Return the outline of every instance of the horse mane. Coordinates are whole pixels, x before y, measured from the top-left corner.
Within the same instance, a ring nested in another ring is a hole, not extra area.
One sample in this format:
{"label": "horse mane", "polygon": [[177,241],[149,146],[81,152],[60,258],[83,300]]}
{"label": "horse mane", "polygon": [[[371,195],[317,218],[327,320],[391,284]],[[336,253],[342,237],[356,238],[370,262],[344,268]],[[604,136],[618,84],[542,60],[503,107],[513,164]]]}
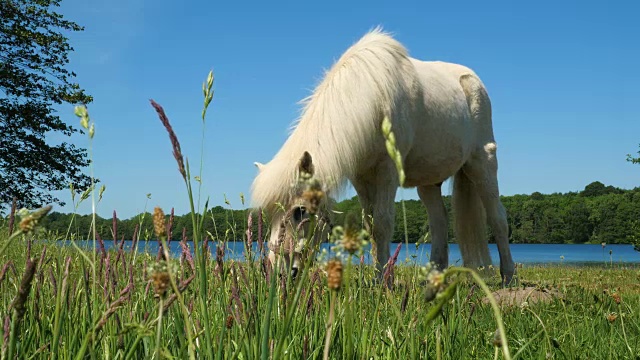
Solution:
{"label": "horse mane", "polygon": [[347,50],[329,70],[310,96],[302,100],[303,109],[299,118],[293,122],[289,138],[271,161],[262,167],[252,184],[252,201],[254,206],[270,209],[278,202],[286,206],[295,196],[298,164],[304,151],[308,151],[312,156],[316,177],[322,182],[328,195],[334,196],[346,186],[348,178],[354,174],[362,160],[371,154],[374,144],[379,140],[382,117],[394,114],[396,108],[405,103],[407,95],[412,93],[417,83],[415,69],[409,59],[407,48],[377,26],[368,32]]}

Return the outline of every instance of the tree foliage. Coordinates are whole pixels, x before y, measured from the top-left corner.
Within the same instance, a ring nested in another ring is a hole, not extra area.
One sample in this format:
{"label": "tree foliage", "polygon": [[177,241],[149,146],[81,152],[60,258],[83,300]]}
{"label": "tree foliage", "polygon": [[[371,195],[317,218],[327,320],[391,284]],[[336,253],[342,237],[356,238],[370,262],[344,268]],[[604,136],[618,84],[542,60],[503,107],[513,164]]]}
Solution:
{"label": "tree foliage", "polygon": [[33,207],[52,202],[64,205],[60,200],[51,195],[51,191],[62,190],[71,183],[78,192],[90,186],[90,178],[80,170],[88,164],[86,151],[66,142],[59,144],[49,144],[45,141],[50,132],[58,132],[67,137],[80,130],[68,125],[57,116],[53,107],[57,104],[87,104],[93,100],[72,80],[76,75],[64,67],[68,62],[68,54],[73,50],[63,32],[82,32],[83,28],[50,9],[60,6],[60,0],[0,0],[0,208],[16,197],[20,207]]}
{"label": "tree foliage", "polygon": [[[627,161],[628,161],[634,164],[640,164],[640,152],[639,150],[637,153],[639,156],[634,158],[631,154],[627,154]],[[639,146],[640,148],[640,145]]]}

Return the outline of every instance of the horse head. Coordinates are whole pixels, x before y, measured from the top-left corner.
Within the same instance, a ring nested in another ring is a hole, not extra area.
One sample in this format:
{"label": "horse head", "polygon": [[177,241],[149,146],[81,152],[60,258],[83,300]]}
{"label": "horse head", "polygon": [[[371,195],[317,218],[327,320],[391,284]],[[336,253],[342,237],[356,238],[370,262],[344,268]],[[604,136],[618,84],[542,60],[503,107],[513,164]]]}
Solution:
{"label": "horse head", "polygon": [[[330,199],[326,195],[321,184],[314,176],[315,171],[312,157],[306,150],[298,161],[297,170],[297,176],[292,194],[282,203],[268,207],[268,212],[271,230],[268,242],[269,246],[269,259],[273,265],[284,266],[295,277],[303,268],[309,257],[314,255],[323,240],[327,239],[331,229],[331,220],[329,208]],[[254,163],[260,172],[265,171],[269,164]]]}

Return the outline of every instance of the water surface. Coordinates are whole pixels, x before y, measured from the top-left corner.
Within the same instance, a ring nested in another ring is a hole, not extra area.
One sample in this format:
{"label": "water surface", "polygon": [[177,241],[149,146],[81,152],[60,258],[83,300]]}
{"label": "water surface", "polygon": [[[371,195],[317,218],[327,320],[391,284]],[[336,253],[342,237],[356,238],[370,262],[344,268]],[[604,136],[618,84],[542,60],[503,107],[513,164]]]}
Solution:
{"label": "water surface", "polygon": [[[640,264],[640,252],[635,251],[632,244],[611,244],[604,247],[600,244],[510,244],[513,259],[516,263],[529,264],[546,264],[593,265],[615,263],[613,264],[627,263]],[[422,244],[416,248],[415,244],[393,243],[389,245],[392,256],[400,244],[400,250],[398,256],[397,263],[426,264],[429,260],[431,244]],[[226,242],[225,259],[245,259],[245,244],[241,242]],[[461,255],[457,244],[449,244],[449,265],[461,265]],[[142,241],[137,244],[138,252],[158,253],[158,243],[154,241]],[[177,241],[171,241],[169,245],[171,256],[178,257],[182,253],[182,249]],[[490,252],[494,264],[499,265],[499,253],[495,244],[489,244]],[[371,263],[370,246],[366,246],[363,261],[367,264]],[[333,244],[324,243],[321,248],[327,251],[330,256],[335,254],[332,250]],[[93,248],[93,241],[78,241],[77,244],[81,247]],[[132,240],[124,240],[124,251],[130,251],[133,244]],[[120,244],[112,241],[104,241],[105,248],[109,249]],[[216,243],[209,242],[210,251],[214,257],[216,253]],[[254,242],[252,246],[254,254],[258,251],[258,244]],[[187,242],[191,253],[193,255],[193,243]],[[70,241],[65,241],[66,245],[70,245]],[[360,258],[353,260],[359,262]]]}

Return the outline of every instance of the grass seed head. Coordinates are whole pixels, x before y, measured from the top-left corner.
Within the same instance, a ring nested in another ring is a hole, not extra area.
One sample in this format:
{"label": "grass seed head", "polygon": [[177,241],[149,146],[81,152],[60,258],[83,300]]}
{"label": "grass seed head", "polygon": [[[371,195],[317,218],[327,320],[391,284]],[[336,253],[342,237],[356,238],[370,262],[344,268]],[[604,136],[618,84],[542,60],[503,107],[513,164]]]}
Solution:
{"label": "grass seed head", "polygon": [[336,291],[340,289],[342,280],[342,264],[340,260],[336,259],[333,259],[328,261],[326,268],[328,281],[328,285],[329,289]]}
{"label": "grass seed head", "polygon": [[153,223],[155,232],[158,237],[161,238],[166,236],[166,231],[165,216],[163,210],[159,207],[155,207],[153,217]]}
{"label": "grass seed head", "polygon": [[304,204],[309,214],[316,214],[326,195],[322,185],[319,180],[314,177],[315,169],[314,165],[313,165],[311,156],[309,153],[305,152],[299,162],[298,167],[298,182],[300,187],[297,192],[297,196]]}
{"label": "grass seed head", "polygon": [[445,285],[445,274],[437,268],[430,262],[427,266],[421,267],[420,272],[420,278],[426,282],[424,293],[425,299],[428,302],[434,300],[439,293],[444,289]]}
{"label": "grass seed head", "polygon": [[344,235],[342,243],[345,250],[346,251],[350,254],[354,254],[356,252],[360,249],[360,241],[359,241],[357,232],[351,230],[353,230],[354,229],[347,228],[347,230]]}
{"label": "grass seed head", "polygon": [[151,278],[155,291],[156,295],[165,298],[166,292],[170,285],[170,276],[168,267],[165,261],[163,261],[158,263],[154,264],[153,268],[148,270],[151,274]]}
{"label": "grass seed head", "polygon": [[34,231],[38,224],[41,218],[47,215],[51,210],[53,206],[49,205],[29,213],[28,209],[22,209],[17,213],[21,218],[19,225],[20,230],[24,233],[30,233]]}
{"label": "grass seed head", "polygon": [[163,108],[153,100],[150,100],[152,106],[153,106],[157,113],[161,122],[164,126],[169,136],[173,149],[173,154],[176,161],[178,165],[178,169],[181,175],[186,182],[187,180],[187,176],[185,168],[184,159],[181,151],[181,147],[177,137],[172,127],[168,118],[165,113]]}
{"label": "grass seed head", "polygon": [[311,188],[303,191],[301,197],[305,203],[308,210],[311,215],[317,213],[319,207],[325,195],[324,190]]}

